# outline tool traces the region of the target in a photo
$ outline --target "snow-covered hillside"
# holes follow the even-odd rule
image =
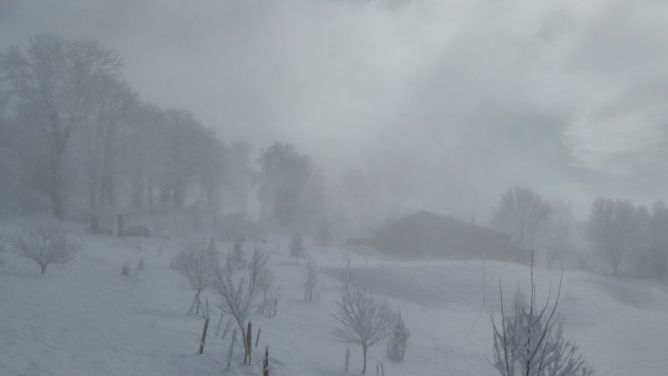
[[[10,253],[4,254],[5,266],[0,271],[0,375],[68,375],[140,375],[145,376],[222,375],[229,339],[209,337],[204,356],[196,355],[203,322],[201,318],[185,314],[193,298],[185,280],[170,268],[170,263],[182,243],[172,240],[122,239],[79,235],[82,246],[79,256],[67,269],[51,268],[42,276],[36,267]],[[358,255],[342,249],[306,246],[323,270],[320,305],[303,303],[304,268],[289,259],[286,241],[273,240],[262,245],[269,255],[281,296],[278,316],[271,318],[259,316],[253,318],[254,325],[263,328],[253,367],[235,366],[227,374],[260,375],[260,349],[269,344],[273,375],[342,375],[346,348],[351,350],[351,375],[361,367],[360,349],[335,341],[332,332],[338,322],[332,317],[339,294],[341,273],[350,258],[354,282],[388,299],[399,309],[411,333],[406,359],[400,364],[386,360],[384,344],[370,350],[369,374],[375,374],[376,363],[383,361],[387,376],[421,375],[496,375],[490,364],[491,342],[490,307],[498,304],[498,281],[509,295],[519,285],[528,285],[528,268],[519,265],[485,262],[402,262],[382,259],[373,255]],[[668,368],[665,340],[668,336],[668,288],[656,282],[617,279],[584,273],[566,272],[560,307],[567,337],[576,341],[599,375],[665,375]],[[559,272],[537,269],[536,284],[542,295],[559,280]],[[145,271],[133,270],[130,276],[121,276],[121,266],[128,261],[133,269],[142,258],[145,263]],[[209,304],[214,307],[218,299],[214,293],[208,291]],[[226,252],[232,248],[231,244],[219,243],[218,248]]]

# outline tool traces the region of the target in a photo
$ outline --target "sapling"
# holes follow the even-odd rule
[[[43,275],[49,265],[66,266],[73,260],[82,247],[57,225],[49,224],[41,224],[24,228],[21,233],[12,239],[12,245],[17,255],[32,261],[39,265],[41,273]]]
[[[360,345],[362,349],[363,361],[362,375],[366,373],[367,355],[368,349],[388,337],[391,333],[392,326],[395,321],[395,314],[386,302],[378,299],[366,291],[359,289],[348,288],[343,291],[340,299],[337,303],[338,307],[338,312],[334,316],[341,325],[334,332],[335,337],[342,342]]]

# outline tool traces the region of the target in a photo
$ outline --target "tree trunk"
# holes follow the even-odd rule
[[[115,201],[113,166],[113,138],[114,136],[112,131],[107,131],[103,149],[104,156],[103,157],[103,178],[102,189],[105,203],[109,205],[113,205]]]
[[[41,274],[45,274],[46,268],[47,268],[47,264],[42,264],[44,265],[40,265],[41,270]]]
[[[251,365],[252,349],[252,324],[253,323],[249,322],[247,328],[246,338],[245,341],[246,348],[245,355],[245,364],[250,365]]]
[[[268,344],[265,349],[265,356],[263,364],[263,376],[269,376],[269,361],[268,348]]]
[[[196,310],[195,314],[198,315],[199,315],[200,311],[200,301],[199,297],[200,293],[198,291],[198,296],[196,302]]]
[[[203,354],[204,350],[207,333],[209,322],[209,318],[207,314],[204,325],[201,339],[200,343],[199,352],[197,353],[202,354]]]
[[[194,311],[195,313],[195,314],[199,315],[200,297],[201,290],[196,290],[196,293],[192,303],[188,311],[188,314],[193,314]]]
[[[63,172],[63,159],[68,138],[65,134],[59,133],[57,120],[52,120],[52,128],[56,130],[52,133],[52,137],[49,141],[50,175],[50,183],[49,192],[52,205],[53,216],[60,220],[64,219],[65,209],[64,211]]]
[[[364,375],[366,371],[367,363],[367,348],[364,344],[363,346],[363,363],[362,374]]]
[[[237,329],[235,328],[232,334],[230,345],[228,349],[226,368],[227,370],[231,365],[231,361],[236,343],[237,333]]]

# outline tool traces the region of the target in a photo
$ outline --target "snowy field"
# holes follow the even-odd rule
[[[4,254],[5,265],[0,271],[0,376],[44,376],[141,375],[145,376],[222,375],[229,339],[209,337],[204,356],[196,355],[203,319],[185,314],[193,298],[185,280],[168,266],[182,243],[170,240],[144,240],[81,236],[82,251],[67,269],[51,268],[42,276],[37,267],[9,253]],[[368,374],[374,375],[376,364],[383,360],[387,376],[420,375],[496,375],[488,359],[492,356],[490,308],[498,304],[498,284],[500,280],[508,297],[518,285],[528,285],[528,268],[518,265],[487,262],[403,262],[386,260],[370,255],[358,255],[344,249],[308,247],[322,269],[320,305],[302,303],[304,269],[289,259],[285,242],[270,241],[263,246],[270,256],[281,298],[277,318],[254,317],[253,324],[263,329],[252,367],[235,366],[227,375],[260,375],[260,349],[269,344],[273,376],[342,375],[346,347],[351,349],[351,375],[361,368],[360,349],[334,341],[332,333],[337,324],[332,316],[339,293],[341,272],[350,258],[355,283],[387,298],[394,306],[399,307],[411,334],[405,362],[395,364],[386,360],[384,343],[371,349]],[[567,337],[576,341],[598,375],[668,375],[668,358],[664,356],[668,347],[668,287],[657,282],[618,279],[578,272],[565,272],[560,306]],[[536,269],[537,290],[542,293],[559,280],[559,272]],[[133,268],[143,258],[146,270],[133,270],[129,277],[120,276],[121,265],[129,261]],[[217,302],[215,293],[207,294],[211,307]],[[230,244],[218,243],[222,253],[232,248]],[[213,313],[211,333],[215,332],[217,313]]]

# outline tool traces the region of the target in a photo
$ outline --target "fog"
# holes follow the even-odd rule
[[[666,375],[668,327],[668,124],[668,1],[653,0],[0,0],[0,375],[200,376],[227,375],[300,376],[365,374],[519,376]]]
[[[258,146],[276,140],[290,143],[314,158],[324,168],[339,171],[358,166],[393,175],[388,181],[409,182],[393,199],[409,207],[432,208],[466,218],[473,216],[486,217],[503,189],[514,185],[529,186],[550,197],[570,199],[581,216],[587,213],[589,200],[600,194],[649,200],[665,193],[666,172],[661,163],[665,141],[663,119],[668,53],[664,47],[666,5],[659,1],[551,1],[538,3],[529,1],[276,1],[269,4],[251,1],[51,1],[4,1],[1,6],[0,47],[21,43],[37,32],[50,32],[69,38],[83,37],[97,39],[123,56],[125,77],[142,97],[160,105],[186,108],[225,140],[245,139]]]

